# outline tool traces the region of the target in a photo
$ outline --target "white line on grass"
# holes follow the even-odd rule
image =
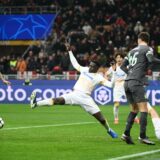
[[[54,127],[69,126],[79,125],[92,124],[97,122],[79,122],[77,123],[70,123],[58,124],[46,125],[32,126],[17,127],[7,128],[1,129],[4,130],[14,130],[23,129],[38,128],[50,127]]]
[[[156,150],[155,150],[143,152],[129,155],[118,157],[113,158],[109,159],[104,159],[107,160],[122,160],[131,158],[138,157],[151,154],[160,152],[160,149]]]

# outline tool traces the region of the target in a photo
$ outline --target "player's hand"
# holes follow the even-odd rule
[[[65,45],[67,51],[71,50],[70,49],[70,44],[66,42]]]
[[[119,78],[118,80],[117,78],[117,82],[121,82],[125,80],[123,78]]]
[[[113,71],[116,71],[116,64],[113,64],[112,67]]]
[[[6,80],[3,80],[3,83],[7,85],[11,85],[11,82]]]

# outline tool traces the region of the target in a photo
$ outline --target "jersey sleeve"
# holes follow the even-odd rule
[[[148,57],[148,55],[152,55],[153,57],[153,50],[150,46],[149,49],[147,53],[146,52],[146,57]]]
[[[80,72],[80,69],[81,67],[74,56],[72,51],[69,51],[69,54],[70,60],[73,66],[76,70]]]
[[[100,84],[108,87],[111,88],[113,87],[113,82],[108,80],[103,77],[100,77]]]
[[[113,70],[112,67],[110,67],[107,72],[107,75],[113,74],[112,73]]]
[[[69,51],[69,54],[70,60],[73,66],[77,71],[82,72],[87,71],[90,69],[88,67],[84,67],[79,64],[74,56],[72,51]]]
[[[128,73],[128,69],[127,66],[129,65],[129,61],[128,57],[125,57],[123,62],[120,68],[127,74]]]
[[[80,74],[82,72],[88,72],[89,71],[89,67],[86,67],[80,66],[79,70]]]
[[[152,50],[151,46],[146,54],[146,58],[147,57],[149,63],[156,63],[160,64],[160,59],[159,59],[155,57],[154,58],[153,52],[153,48]]]

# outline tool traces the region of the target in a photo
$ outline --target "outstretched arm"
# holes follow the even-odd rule
[[[78,71],[80,71],[80,67],[81,67],[74,56],[72,51],[68,51],[69,53],[70,60],[74,68]]]
[[[114,70],[112,73],[112,78],[110,82],[108,79],[104,78],[101,83],[101,84],[110,88],[113,88],[115,81],[115,76],[116,72]]]
[[[129,57],[125,57],[123,62],[120,68],[127,74],[128,73],[128,69],[127,66],[129,65],[128,58]]]
[[[146,53],[146,56],[150,64],[151,63],[156,63],[160,64],[160,59],[159,59],[155,57],[154,57],[153,53],[153,49],[150,47],[149,51]]]
[[[65,43],[66,49],[67,50],[69,54],[70,60],[73,66],[76,70],[80,72],[80,67],[81,67],[74,56],[74,55],[70,48],[70,44],[69,43]]]
[[[107,87],[112,88],[113,86],[113,82],[105,79],[104,82],[103,80],[101,84]]]
[[[4,84],[8,85],[12,84],[8,81],[6,80],[5,79],[0,71],[0,77],[2,80]]]
[[[147,58],[150,63],[156,63],[160,64],[160,59],[157,58],[152,55],[153,54],[149,54],[148,53]]]

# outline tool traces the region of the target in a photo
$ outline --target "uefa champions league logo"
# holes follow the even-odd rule
[[[0,21],[1,19],[0,28],[0,39],[3,40],[30,40],[43,39],[48,35],[46,34],[50,33],[51,27],[50,25],[56,16],[55,14],[35,14],[17,15],[13,15],[7,14],[9,15],[0,15]]]
[[[103,86],[102,86],[98,88],[97,88],[94,93],[95,101],[102,105],[106,104],[111,101],[111,96],[112,98],[111,92],[112,91],[107,88]]]

